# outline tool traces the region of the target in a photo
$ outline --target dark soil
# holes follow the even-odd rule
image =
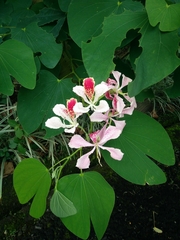
[[[166,172],[167,178],[167,182],[164,184],[156,186],[140,186],[132,184],[119,177],[115,173],[111,173],[108,179],[109,182],[114,189],[116,194],[116,203],[106,232],[103,237],[103,240],[138,240],[145,239],[164,240],[169,239],[176,240],[180,239],[180,147],[176,145],[175,147],[176,157],[176,165],[169,167],[165,167],[162,169]],[[28,215],[29,204],[23,206],[19,204],[14,192],[12,185],[12,175],[3,179],[3,200],[0,206],[0,239],[11,240],[17,239],[28,240],[32,239],[43,240],[64,240],[68,239],[77,240],[78,238],[69,232],[63,225],[60,220],[56,217],[48,210],[41,219],[33,219]],[[92,231],[89,240],[93,240],[97,239],[92,229]],[[162,233],[155,232],[153,229],[154,226],[162,230]],[[104,164],[103,169],[106,170],[101,173],[106,175],[107,168]],[[155,221],[154,223],[153,214],[154,213]]]

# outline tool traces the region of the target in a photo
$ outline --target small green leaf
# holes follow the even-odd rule
[[[68,199],[72,201],[77,210],[77,214],[61,219],[65,226],[78,237],[83,239],[87,239],[89,235],[90,231],[90,219],[91,221],[98,239],[102,239],[102,237],[107,228],[110,216],[114,206],[115,197],[114,192],[112,188],[100,174],[96,172],[87,172],[82,174],[76,174],[68,175],[60,179],[58,183],[58,190],[64,194]]]
[[[75,208],[73,203],[65,196],[59,191],[56,189],[54,192],[52,197],[50,201],[50,208],[54,215],[55,215],[60,218],[68,217],[69,216],[73,215],[77,213],[76,208]]]
[[[135,111],[132,116],[125,116],[126,125],[122,133],[118,139],[108,142],[108,146],[112,147],[117,146],[124,154],[122,161],[117,161],[111,158],[107,152],[103,151],[102,153],[105,160],[111,168],[121,176],[132,183],[144,185],[146,183],[150,185],[160,184],[165,182],[166,178],[164,173],[149,157],[153,158],[157,161],[166,165],[173,165],[175,162],[175,158],[172,144],[170,139],[167,133],[163,127],[156,121],[150,117],[140,112]]]
[[[44,214],[46,207],[46,199],[50,188],[51,182],[51,178],[47,168],[38,160],[33,158],[28,158],[30,159],[25,159],[21,162],[19,163],[15,169],[13,176],[13,181],[14,187],[20,203],[23,204],[27,203],[32,197],[33,199],[30,210],[30,215],[35,218],[39,218],[40,217]]]
[[[33,53],[30,48],[25,45],[24,43],[11,39],[6,41],[0,45],[0,92],[6,95],[12,95],[13,93],[13,85],[10,76],[13,76],[20,84],[26,88],[32,89],[35,87],[36,79],[36,68],[34,60]]]
[[[34,53],[42,53],[39,57],[41,61],[46,67],[50,68],[54,68],[57,64],[60,59],[62,52],[62,44],[57,44],[53,35],[48,33],[45,31],[35,23],[34,22],[30,24],[25,28],[15,28],[11,30],[12,36],[15,39],[23,42],[28,46],[31,48]]]
[[[146,8],[150,24],[154,27],[155,26],[159,23],[159,29],[162,31],[173,31],[179,28],[180,26],[180,3],[168,5],[166,1],[164,0],[146,0]]]

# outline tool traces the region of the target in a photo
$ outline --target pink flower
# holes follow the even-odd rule
[[[71,98],[71,99],[67,101],[67,108],[65,105],[61,104],[56,104],[53,109],[53,111],[58,117],[55,116],[49,119],[45,122],[45,126],[49,128],[56,129],[60,128],[64,128],[65,129],[64,131],[68,133],[74,133],[77,126],[78,126],[77,119],[82,113],[79,113],[74,111],[74,107],[77,103],[77,100],[73,98]],[[69,124],[64,123],[67,121]],[[62,120],[59,118],[60,116],[62,119]]]
[[[100,149],[106,150],[109,151],[111,157],[116,160],[121,160],[123,156],[123,154],[120,149],[115,148],[111,147],[107,147],[103,146],[106,142],[112,139],[117,139],[120,135],[125,125],[125,120],[123,125],[122,123],[122,127],[121,129],[117,129],[117,128],[113,126],[108,126],[110,127],[106,128],[106,124],[101,130],[99,130],[90,134],[90,138],[93,143],[90,143],[82,138],[80,135],[74,135],[71,139],[69,143],[69,147],[79,149],[77,148],[86,147],[93,147],[93,149],[87,153],[81,156],[77,161],[76,167],[80,169],[84,169],[89,168],[90,162],[89,156],[95,151],[96,151],[96,156],[100,164],[101,152],[100,154]]]
[[[73,87],[73,91],[78,95],[83,98],[84,102],[88,104],[87,108],[86,106],[85,108],[81,102],[77,103],[74,109],[76,111],[81,112],[88,112],[90,109],[95,111],[98,112],[106,112],[109,108],[109,107],[108,103],[104,100],[99,100],[109,88],[108,87],[106,84],[102,84],[102,83],[95,86],[95,82],[93,78],[85,78],[83,81],[83,86],[77,86]],[[97,105],[98,101],[100,102],[99,103],[99,105]]]
[[[109,91],[105,94],[106,98],[112,100],[112,105],[115,111],[118,113],[119,117],[123,117],[125,113],[126,114],[131,115],[136,107],[137,107],[136,101],[134,97],[130,97],[129,98],[128,93],[123,93],[122,89],[129,84],[132,80],[124,75],[122,73],[122,82],[121,87],[119,81],[119,80],[121,76],[121,73],[117,71],[113,71],[112,73],[115,79],[116,80],[108,78],[107,83],[107,84],[109,88]],[[118,96],[121,95],[122,97]],[[124,103],[126,102],[127,104]]]

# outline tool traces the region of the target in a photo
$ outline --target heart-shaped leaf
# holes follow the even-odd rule
[[[59,180],[58,185],[58,190],[70,199],[73,203],[77,210],[77,214],[61,219],[65,226],[72,232],[77,236],[83,239],[87,239],[89,235],[90,231],[90,219],[91,221],[98,239],[101,239],[108,225],[109,220],[112,210],[114,206],[115,197],[114,192],[112,188],[99,173],[95,172],[87,172],[82,174],[76,174],[68,175]]]
[[[180,3],[168,5],[166,0],[146,0],[146,8],[150,24],[153,26],[156,26],[159,22],[159,29],[162,31],[173,31],[179,28],[180,26]]]

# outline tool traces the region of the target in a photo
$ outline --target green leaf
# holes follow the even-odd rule
[[[23,204],[27,203],[32,197],[33,199],[30,210],[30,215],[35,218],[39,218],[40,217],[44,214],[46,207],[46,199],[50,188],[51,182],[51,178],[47,168],[38,160],[33,158],[28,158],[30,159],[25,159],[17,165],[13,174],[13,181],[14,187],[20,203]]]
[[[97,36],[101,31],[102,25],[105,17],[106,17],[113,13],[117,14],[123,12],[125,8],[126,9],[137,10],[142,9],[142,5],[140,3],[132,1],[133,0],[120,1],[122,2],[115,0],[108,1],[110,0],[98,0],[100,1],[94,0],[73,0],[69,6],[67,18],[68,20],[70,34],[73,39],[76,43],[77,45],[81,46],[81,42],[83,41],[85,42],[93,37]]]
[[[56,78],[53,74],[48,71],[44,70],[40,72],[38,81],[36,86],[34,90],[30,91],[24,88],[21,88],[18,94],[18,102],[17,111],[20,123],[22,124],[24,130],[29,134],[36,130],[41,124],[45,125],[44,124],[47,119],[55,115],[52,110],[55,104],[66,104],[66,100],[76,95],[71,91],[74,85],[70,79],[66,79],[60,80]],[[54,130],[46,128],[47,133],[46,137],[50,137],[61,133],[64,129]]]
[[[40,10],[38,16],[37,14],[38,21],[38,25],[41,26],[46,24],[49,23],[53,22],[53,21],[62,19],[64,23],[65,15],[65,14],[58,9],[50,8],[44,8]]]
[[[159,29],[162,31],[173,31],[179,28],[180,26],[180,3],[168,5],[166,1],[164,0],[146,0],[146,8],[150,24],[154,27],[155,26],[159,23]]]
[[[134,96],[144,89],[158,82],[171,73],[179,66],[180,62],[176,54],[179,43],[179,38],[176,32],[170,32],[164,33],[160,32],[158,28],[154,28],[149,25],[146,13],[144,12],[134,12],[126,11],[119,15],[112,15],[106,18],[104,22],[103,32],[89,43],[82,43],[82,53],[84,64],[89,76],[93,76],[97,83],[108,78],[111,71],[114,70],[115,66],[113,62],[114,52],[117,46],[119,46],[122,40],[126,38],[126,33],[131,29],[140,29],[139,31],[142,35],[139,41],[142,48],[142,54],[135,60],[136,67],[135,71],[136,77],[134,81],[130,83],[128,91],[131,96]]]
[[[172,144],[170,139],[167,133],[163,127],[156,121],[148,116],[140,112],[135,111],[132,116],[125,117],[126,125],[121,135],[118,139],[108,142],[108,146],[112,147],[116,147],[122,150],[124,154],[123,159],[120,161],[113,160],[105,150],[102,154],[105,160],[110,167],[121,176],[127,180],[133,183],[142,185],[146,184],[152,185],[164,183],[166,179],[164,172],[148,157],[150,157],[163,164],[168,165],[173,165],[175,162],[175,158]]]
[[[152,28],[150,25],[142,28],[141,33],[143,34],[143,38],[140,39],[140,44],[143,49],[142,53],[139,58],[135,60],[136,68],[136,77],[134,81],[130,84],[128,90],[130,95],[133,96],[139,93],[144,89],[158,82],[170,74],[179,66],[180,62],[176,54],[180,40],[176,32],[170,32],[164,33],[160,32],[158,28]],[[143,63],[147,63],[146,65]]]
[[[60,9],[64,12],[68,12],[68,8],[71,1],[72,0],[58,0],[58,2]]]
[[[6,41],[0,45],[0,92],[6,95],[12,95],[13,93],[13,86],[10,75],[14,77],[21,85],[27,88],[32,89],[35,87],[36,79],[36,68],[33,56],[33,53],[30,48],[25,45],[24,43],[14,40],[11,39]]]
[[[42,63],[48,68],[54,68],[57,64],[61,57],[62,51],[62,44],[57,44],[53,35],[48,33],[45,31],[35,23],[31,23],[25,28],[16,28],[12,29],[11,34],[12,32],[12,38],[16,39],[23,42],[28,46],[31,48],[34,53],[41,53],[40,57],[39,57]]]
[[[97,83],[101,82],[103,78],[104,80],[108,78],[111,71],[115,69],[115,64],[113,63],[114,53],[115,49],[121,44],[122,40],[126,38],[126,33],[132,28],[136,29],[141,27],[142,24],[147,21],[147,17],[146,13],[142,12],[136,12],[126,11],[119,15],[111,15],[104,20],[103,27],[103,32],[97,37],[92,39],[91,43],[82,43],[82,53],[84,64],[89,76],[93,76]]]
[[[60,218],[68,217],[69,216],[73,215],[77,213],[76,208],[75,208],[73,203],[65,196],[59,191],[56,189],[54,192],[52,197],[50,201],[50,208],[54,215],[55,215]]]
[[[58,190],[61,192],[73,202],[77,210],[77,214],[61,219],[65,226],[78,237],[83,239],[87,239],[89,235],[90,231],[90,219],[91,221],[98,239],[101,239],[108,225],[109,219],[114,206],[115,197],[114,192],[112,188],[99,173],[95,172],[87,172],[82,174],[74,174],[66,176],[60,179],[58,183]]]

